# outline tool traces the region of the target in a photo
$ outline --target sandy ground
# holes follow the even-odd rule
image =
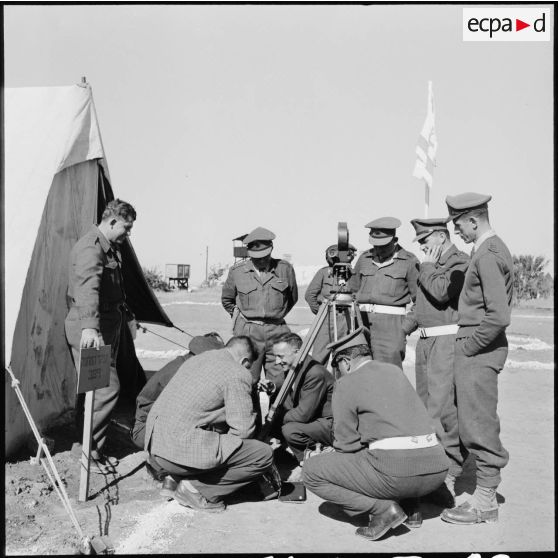
[[[358,521],[351,522],[334,506],[309,493],[306,503],[259,502],[254,492],[247,490],[230,501],[226,513],[208,514],[183,508],[175,502],[163,500],[144,468],[145,453],[137,451],[127,438],[126,427],[130,421],[131,407],[121,406],[111,426],[109,452],[121,459],[116,474],[92,476],[90,501],[77,503],[79,479],[77,433],[71,423],[46,433],[54,442],[53,457],[85,535],[108,534],[117,554],[160,553],[356,553],[485,552],[553,551],[555,547],[554,464],[554,360],[553,337],[554,321],[552,309],[530,307],[515,309],[508,333],[510,349],[507,365],[500,377],[499,413],[502,425],[502,439],[511,456],[498,491],[500,518],[498,523],[464,527],[441,522],[439,515],[442,509],[430,503],[423,503],[424,524],[420,529],[410,530],[402,525],[380,541],[369,542],[354,535]],[[76,552],[78,537],[42,467],[29,464],[30,450],[18,461],[5,464],[6,553],[10,555],[68,554]],[[215,330],[227,338],[231,335],[229,318],[220,306],[218,289],[191,293],[175,292],[161,295],[161,302],[176,325],[193,335]],[[184,350],[155,335],[157,333],[186,346],[191,338],[175,330],[144,324],[150,332],[139,334],[136,343],[138,354],[146,371],[153,371]],[[294,331],[305,332],[313,317],[302,301],[290,314],[288,321]],[[474,490],[472,462],[468,462],[465,473],[457,485],[458,503]],[[284,480],[297,471],[288,453],[278,455],[279,468]],[[413,383],[415,336],[410,336],[404,370]]]

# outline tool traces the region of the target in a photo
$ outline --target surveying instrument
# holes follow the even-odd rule
[[[280,390],[266,416],[258,439],[265,441],[269,441],[277,410],[282,406],[288,393],[292,388],[300,373],[304,361],[313,345],[319,331],[324,323],[333,324],[333,341],[338,341],[338,322],[339,316],[348,322],[347,335],[363,325],[361,315],[354,295],[347,288],[347,282],[351,275],[352,269],[350,263],[349,233],[346,222],[338,222],[338,240],[336,253],[333,258],[334,263],[332,267],[333,286],[327,299],[323,301],[304,339],[291,369],[288,373]]]

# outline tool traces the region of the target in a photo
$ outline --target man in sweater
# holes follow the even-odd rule
[[[415,219],[411,221],[416,233],[416,239],[425,255],[419,269],[416,302],[412,310],[407,316],[403,327],[407,336],[418,328],[421,335],[416,346],[416,390],[436,425],[436,432],[450,460],[448,479],[451,496],[455,496],[453,483],[455,478],[461,474],[464,458],[459,440],[457,414],[455,402],[454,373],[454,349],[457,330],[457,305],[469,259],[465,253],[457,249],[451,241],[447,227],[447,218],[433,218],[429,219]]]
[[[331,345],[334,352],[333,358],[342,376],[336,383],[332,400],[334,439],[334,452],[318,455],[310,458],[304,463],[303,478],[308,489],[324,499],[340,505],[349,516],[369,514],[369,526],[357,528],[356,534],[375,541],[405,521],[407,516],[399,504],[399,500],[420,497],[437,489],[444,481],[449,465],[445,452],[437,440],[432,422],[423,404],[401,369],[395,365],[372,360],[368,343],[362,327]]]
[[[303,363],[296,379],[283,404],[282,434],[299,463],[303,461],[306,448],[312,448],[318,443],[331,446],[332,424],[331,401],[333,386],[333,378],[326,368],[307,356]],[[291,369],[302,344],[302,339],[296,333],[287,333],[278,338],[273,346],[276,362],[283,369],[286,375]]]
[[[513,269],[512,257],[507,247],[490,226],[487,206],[492,196],[474,193],[446,196],[446,203],[457,234],[467,243],[474,243],[470,264],[466,272],[458,306],[458,329],[455,350],[455,382],[458,413],[459,435],[467,451],[474,454],[476,459],[476,488],[472,498],[458,507],[443,511],[442,519],[449,522],[468,525],[483,522],[494,522],[498,520],[498,506],[496,498],[496,490],[501,480],[500,470],[508,463],[509,455],[499,438],[500,424],[497,412],[498,390],[498,375],[503,368],[507,357],[508,345],[505,331],[511,320]]]
[[[179,504],[199,510],[217,512],[225,510],[224,497],[260,478],[273,469],[272,451],[269,445],[252,438],[255,432],[255,415],[251,399],[252,379],[249,369],[257,355],[249,337],[240,336],[231,338],[224,349],[206,352],[185,362],[171,380],[155,402],[147,418],[145,441],[145,449],[149,454],[150,464],[157,470],[180,480],[173,497]]]
[[[406,338],[403,327],[407,304],[415,300],[419,261],[415,255],[401,247],[396,236],[396,230],[401,224],[400,220],[392,217],[383,217],[367,223],[366,227],[370,229],[369,240],[373,248],[361,254],[355,265],[353,274],[347,285],[354,292],[361,311],[363,322],[369,329],[372,355],[374,360],[392,363],[402,368],[402,362],[405,358]]]
[[[328,247],[325,254],[328,265],[318,270],[308,286],[305,295],[305,299],[314,315],[318,313],[321,304],[326,303],[332,296],[336,290],[335,279],[333,274],[334,264],[339,260],[338,253],[338,245],[334,244]],[[312,349],[312,358],[323,366],[327,363],[330,353],[326,346],[335,340],[334,319],[337,330],[337,338],[341,338],[348,332],[351,320],[348,308],[339,306],[334,313],[332,308],[316,335]],[[350,243],[348,256],[349,264],[354,259],[356,248]],[[345,292],[351,292],[347,286]]]

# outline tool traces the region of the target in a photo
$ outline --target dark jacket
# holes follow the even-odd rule
[[[458,323],[460,327],[456,338],[469,337],[463,348],[466,355],[471,356],[478,353],[492,343],[499,335],[504,333],[511,320],[512,289],[513,281],[513,262],[511,254],[502,240],[497,235],[488,238],[481,244],[472,257],[464,279],[464,285],[460,295],[458,311],[459,315]]]
[[[331,400],[334,380],[328,370],[310,357],[306,357],[304,364],[293,386],[292,390],[288,392],[283,405],[285,412],[282,423],[293,422],[309,423],[319,418],[332,418]]]
[[[457,309],[459,296],[463,285],[466,270],[470,260],[469,256],[458,249],[452,244],[440,257],[437,263],[425,262],[420,264],[418,277],[416,302],[412,309],[405,318],[403,327],[407,335],[413,332],[418,327],[432,327],[457,323],[458,315]]]
[[[341,378],[336,383],[332,400],[333,415],[334,447],[339,452],[352,453],[367,449],[370,442],[387,438],[406,436],[416,436],[434,433],[435,429],[425,407],[402,370],[394,365],[377,361],[369,361],[356,370]],[[377,466],[379,470],[394,476],[411,476],[438,472],[448,468],[448,460],[442,447],[438,445],[430,448],[393,450],[373,450],[377,460]]]

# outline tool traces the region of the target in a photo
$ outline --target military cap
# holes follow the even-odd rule
[[[272,250],[272,242],[275,237],[274,233],[262,227],[258,227],[245,236],[243,242],[248,248],[248,256],[255,258],[262,258],[270,254]],[[249,244],[257,243],[261,243],[261,246],[252,249]]]
[[[333,356],[334,358],[336,354],[345,349],[356,346],[363,345],[370,346],[364,332],[364,327],[361,326],[349,334],[333,342],[328,344],[326,348],[332,350]]]
[[[190,352],[196,355],[200,354],[206,351],[218,349],[222,349],[224,345],[220,340],[212,336],[208,336],[202,335],[193,337],[188,346]]]
[[[399,219],[391,217],[383,217],[372,221],[365,225],[365,228],[370,228],[370,242],[375,246],[381,246],[389,243],[395,235],[395,229],[402,225]]]
[[[448,218],[430,218],[428,219],[414,219],[410,221],[415,230],[417,236],[415,237],[413,241],[418,241],[425,238],[435,231],[439,230],[443,230],[448,231],[447,226]]]
[[[468,192],[453,196],[447,196],[445,201],[447,205],[450,219],[454,220],[472,210],[488,208],[487,207],[488,202],[492,199],[491,195],[480,194],[471,192]]]

